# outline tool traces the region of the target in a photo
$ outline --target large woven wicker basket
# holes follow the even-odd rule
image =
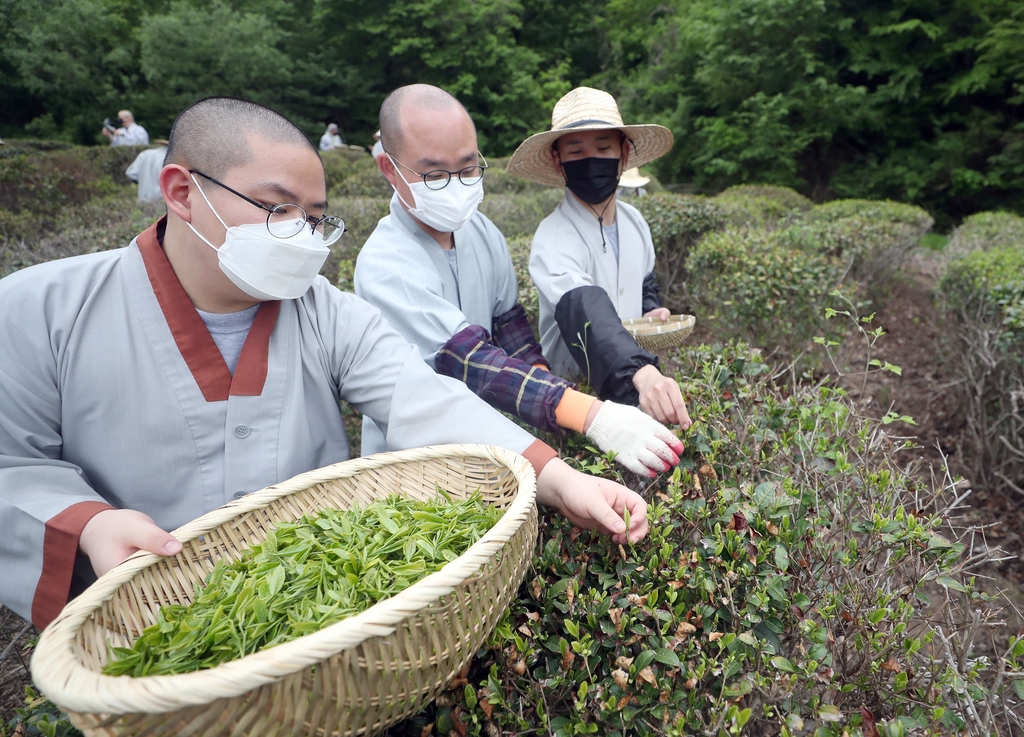
[[[679,347],[692,332],[697,318],[692,315],[681,315],[671,315],[667,321],[648,317],[623,320],[623,325],[633,336],[640,347],[649,350],[664,350]]]
[[[465,665],[495,627],[526,573],[537,535],[534,470],[525,459],[513,452],[489,446],[452,445],[376,455],[321,468],[252,494],[212,512],[173,532],[184,549],[169,559],[141,552],[108,573],[68,606],[43,633],[31,662],[35,684],[87,735],[261,735],[370,735],[420,710]],[[107,645],[129,646],[144,628],[155,621],[160,605],[191,602],[194,582],[204,579],[218,558],[237,559],[245,548],[262,541],[275,523],[328,507],[345,508],[397,492],[416,499],[434,498],[437,486],[462,499],[478,489],[487,501],[507,511],[501,520],[462,556],[395,596],[323,630],[207,670],[172,676],[110,677],[101,672],[108,659]]]

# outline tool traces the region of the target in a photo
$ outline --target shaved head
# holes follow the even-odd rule
[[[381,143],[385,150],[395,156],[399,156],[404,137],[402,126],[403,115],[416,108],[438,111],[454,109],[460,110],[471,120],[463,105],[451,94],[435,86],[423,84],[414,84],[395,89],[382,103],[379,119]]]
[[[191,169],[200,169],[209,176],[220,179],[232,168],[254,162],[255,154],[247,140],[251,136],[257,136],[271,142],[305,147],[319,155],[316,148],[301,130],[285,117],[270,109],[252,102],[229,97],[211,97],[197,102],[179,114],[171,130],[165,164],[175,164]]]

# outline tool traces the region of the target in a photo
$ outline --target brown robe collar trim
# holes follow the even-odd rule
[[[202,319],[182,287],[161,246],[161,242],[166,226],[166,215],[137,237],[137,241],[151,284],[176,344],[207,402],[226,401],[230,395],[257,396],[262,393],[268,370],[269,343],[280,309],[280,301],[262,302],[245,341],[233,376]]]

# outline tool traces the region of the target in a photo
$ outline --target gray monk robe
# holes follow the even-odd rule
[[[482,442],[524,453],[539,470],[555,453],[486,405],[459,382],[439,376],[425,365],[417,350],[390,327],[375,308],[319,278],[300,299],[264,303],[258,311],[232,376],[211,336],[178,281],[159,244],[164,220],[140,235],[128,248],[61,260],[32,267],[0,280],[0,566],[0,601],[42,627],[54,618],[67,600],[74,571],[88,570],[87,560],[75,565],[79,533],[94,514],[110,507],[139,509],[168,531],[237,497],[306,471],[350,458],[338,402],[343,397],[378,423],[391,450],[447,442]]]
[[[602,244],[601,228],[595,216],[566,189],[563,201],[538,227],[531,246],[529,270],[539,294],[539,328],[542,349],[554,372],[563,375],[580,371],[563,339],[555,314],[557,305],[566,293],[583,286],[597,286],[607,294],[620,320],[638,318],[643,315],[643,288],[645,277],[654,271],[655,254],[649,226],[636,208],[618,199],[616,206],[616,223],[618,227],[619,251],[618,259],[610,244]]]

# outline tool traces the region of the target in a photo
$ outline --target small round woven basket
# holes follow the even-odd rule
[[[184,550],[170,558],[140,552],[109,572],[67,606],[41,636],[31,662],[34,683],[89,737],[101,735],[277,736],[282,735],[371,735],[424,708],[471,658],[497,624],[526,573],[537,537],[536,486],[532,466],[518,454],[489,445],[449,445],[390,453],[352,460],[306,473],[228,504],[174,531]],[[344,509],[395,493],[422,500],[434,498],[438,487],[461,499],[479,490],[485,501],[506,510],[502,519],[463,555],[393,597],[318,632],[209,669],[178,675],[140,677],[103,675],[109,645],[127,647],[155,619],[161,605],[191,602],[195,582],[204,580],[218,558],[238,559],[246,548],[263,540],[275,524],[326,508]]]
[[[696,318],[692,315],[671,315],[667,321],[646,317],[624,320],[622,324],[633,336],[641,348],[654,351],[675,348],[682,344],[692,332],[695,325]]]

